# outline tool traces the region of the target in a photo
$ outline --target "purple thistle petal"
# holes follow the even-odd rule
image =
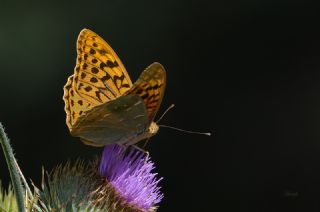
[[[150,161],[150,158],[143,153],[136,149],[131,149],[126,153],[126,147],[113,144],[115,145],[109,145],[104,148],[99,168],[99,173],[108,180],[128,203],[135,205],[144,210],[148,210],[160,202],[163,196],[158,185],[162,178],[157,179],[157,174],[152,172],[154,168],[154,163]]]

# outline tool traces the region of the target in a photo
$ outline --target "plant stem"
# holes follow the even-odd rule
[[[1,143],[8,167],[13,186],[17,201],[18,208],[20,212],[25,212],[24,201],[24,190],[22,186],[21,180],[15,163],[15,159],[13,153],[13,151],[10,145],[9,140],[7,136],[4,131],[4,129],[1,123],[0,124],[0,143]]]

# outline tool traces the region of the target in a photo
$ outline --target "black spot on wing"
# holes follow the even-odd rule
[[[72,85],[70,84],[64,87],[68,90],[70,89]]]
[[[123,85],[124,76],[123,73],[120,77],[118,76],[114,76],[113,80],[116,86],[117,85],[119,84],[117,82],[119,79],[120,83],[118,88],[121,88]]]
[[[163,86],[161,85],[163,84],[157,84],[153,86],[150,86],[144,90],[148,91],[151,90],[155,90]]]
[[[100,64],[100,68],[103,69],[108,66],[104,63],[102,61]]]
[[[78,86],[78,90],[79,90],[83,87],[83,83],[80,83]]]
[[[101,97],[100,96],[101,92],[100,91],[96,91],[95,94],[97,98],[101,101]]]
[[[105,73],[105,76],[104,76],[100,79],[104,82],[112,78],[111,77],[108,73]]]
[[[93,77],[90,79],[90,82],[94,83],[98,82],[97,78]]]
[[[87,91],[88,92],[92,90],[92,87],[90,86],[88,86],[84,88],[86,92]]]
[[[147,94],[145,94],[140,97],[143,99],[144,99],[148,97],[150,95]]]
[[[91,48],[90,50],[90,54],[94,55],[96,52],[95,50]]]
[[[117,67],[120,65],[116,62],[118,61],[111,62],[113,61],[108,60],[106,64],[107,66],[111,68]]]
[[[108,52],[106,50],[102,49],[97,51],[102,55],[104,55]]]
[[[129,88],[130,88],[130,85],[128,84],[122,84],[122,87]]]
[[[95,67],[92,67],[91,70],[92,73],[96,74],[100,71]]]

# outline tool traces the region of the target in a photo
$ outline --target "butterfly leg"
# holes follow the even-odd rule
[[[142,148],[143,148],[144,150],[147,145],[151,137],[150,137],[148,138],[147,138]]]
[[[149,153],[149,152],[141,148],[136,145],[131,145],[132,147],[140,151],[141,152],[145,153],[147,155],[146,160],[148,159],[150,154]]]

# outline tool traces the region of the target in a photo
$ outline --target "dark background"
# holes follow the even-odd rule
[[[150,142],[147,148],[156,164],[156,171],[165,179],[160,183],[165,196],[158,211],[320,211],[320,33],[319,29],[320,7],[296,1],[218,1],[139,1],[71,1],[48,3],[27,1],[13,2],[1,2],[0,13],[0,120],[5,127],[25,176],[39,185],[42,165],[49,170],[59,163],[78,158],[89,158],[100,153],[101,149],[86,146],[69,135],[65,122],[64,104],[62,100],[63,88],[68,76],[72,74],[76,57],[75,45],[78,34],[83,27],[91,29],[106,39],[118,54],[134,81],[145,67],[156,60],[166,67],[168,76],[166,93],[160,113],[173,102],[177,107],[166,116],[162,123],[186,129],[215,132],[215,136],[210,137],[184,134],[163,128]],[[10,181],[2,153],[0,159],[0,176],[5,185]]]

